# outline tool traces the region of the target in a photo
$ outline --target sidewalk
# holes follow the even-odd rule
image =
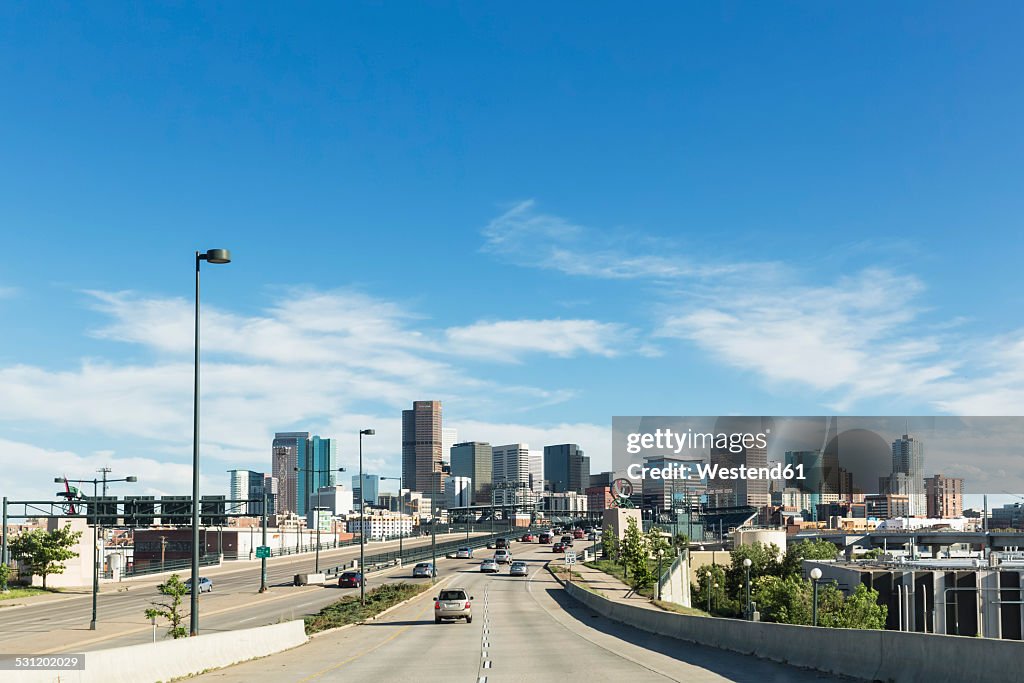
[[[632,588],[616,578],[599,570],[586,567],[582,563],[573,565],[572,570],[580,575],[587,587],[611,600],[658,611],[665,611],[651,603],[649,598],[634,592]],[[559,567],[564,567],[564,560],[556,560],[552,563]]]

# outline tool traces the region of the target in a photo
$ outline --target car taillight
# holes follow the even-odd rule
[[[436,601],[435,604],[434,608],[436,609],[440,609],[441,607],[441,605],[439,601]]]
[[[471,604],[470,602],[466,602],[465,605],[465,609],[469,609],[471,608]]]

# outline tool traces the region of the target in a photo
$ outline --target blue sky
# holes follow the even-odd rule
[[[571,440],[608,462],[612,414],[1021,414],[1024,410],[1024,337],[1020,315],[1022,95],[1016,76],[1024,54],[1017,32],[1024,10],[1012,3],[863,3],[844,7],[810,3],[667,3],[628,8],[607,3],[522,4],[503,12],[485,4],[184,4],[108,5],[9,3],[0,8],[0,142],[5,163],[0,164],[0,308],[9,333],[0,338],[0,438],[6,495],[48,495],[53,474],[82,476],[103,465],[139,472],[149,492],[184,490],[190,454],[191,270],[194,249],[228,247],[236,262],[204,271],[204,478],[211,489],[223,488],[228,467],[268,467],[270,432],[298,427],[341,438],[343,460],[353,455],[357,428],[375,425],[379,435],[368,448],[374,467],[398,471],[399,411],[415,398],[441,398],[461,438],[542,443]]]

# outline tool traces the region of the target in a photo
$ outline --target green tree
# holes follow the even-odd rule
[[[710,607],[712,613],[731,615],[735,614],[735,605],[727,598],[725,588],[725,570],[722,566],[714,565],[703,565],[696,570],[696,586],[692,591],[693,607],[705,610]]]
[[[168,635],[174,639],[188,636],[188,631],[182,624],[189,615],[181,613],[182,599],[188,592],[187,586],[182,582],[177,574],[172,574],[166,582],[157,586],[160,593],[170,598],[169,602],[152,602],[154,607],[145,609],[145,617],[152,619],[159,617],[166,619],[169,623]]]
[[[674,535],[672,542],[672,546],[675,551],[681,553],[685,553],[688,549],[690,540],[687,534],[679,533]]]
[[[618,562],[619,558],[619,540],[617,536],[613,531],[611,526],[608,524],[601,538],[601,542],[602,554],[604,558],[613,562]]]
[[[0,592],[8,592],[8,582],[12,569],[9,564],[4,563],[0,565]]]
[[[808,625],[812,623],[812,588],[810,582],[793,575],[782,577],[765,575],[752,582],[752,599],[756,604],[762,620],[779,623]]]
[[[40,575],[42,579],[42,586],[45,590],[48,575],[64,573],[64,562],[79,555],[70,548],[77,544],[82,535],[82,531],[71,531],[70,526],[63,526],[50,532],[38,529],[24,533],[12,539],[9,546],[11,557],[18,560],[20,564],[28,568],[32,575]]]
[[[774,544],[766,545],[759,542],[748,545],[739,546],[730,552],[731,563],[726,572],[726,591],[730,599],[745,603],[746,571],[742,560],[749,558],[752,563],[750,568],[751,590],[757,578],[768,575],[781,576],[778,558],[781,550]]]
[[[834,560],[838,553],[837,547],[832,543],[823,539],[803,540],[788,547],[781,564],[782,577],[802,575],[802,560]]]
[[[649,586],[654,578],[648,563],[648,546],[635,518],[629,517],[621,546],[621,554],[627,577],[631,582],[632,587],[636,590]]]
[[[829,610],[827,615],[819,614],[819,625],[841,628],[868,629],[884,630],[887,616],[887,606],[878,604],[878,591],[867,587],[863,584],[859,584],[854,592],[843,600],[838,610],[834,611]]]

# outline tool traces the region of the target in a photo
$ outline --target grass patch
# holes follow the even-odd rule
[[[696,616],[705,617],[709,616],[705,611],[693,608],[689,608],[675,603],[657,600],[656,599],[651,601],[653,605],[658,607],[663,610],[691,616]]]
[[[548,571],[557,578],[563,581],[570,580],[582,587],[586,587],[586,583],[579,572],[573,571],[570,572],[567,567],[560,565],[554,565],[549,563],[547,566]]]
[[[584,563],[586,567],[600,571],[607,574],[632,587],[631,581],[625,577],[623,567],[619,564],[610,560],[598,560]],[[653,598],[656,594],[656,583],[652,583],[651,585],[635,591],[639,595],[649,598]],[[653,574],[657,575],[657,561],[649,563]]]
[[[40,594],[50,593],[55,591],[32,587],[26,588],[12,588],[7,592],[0,592],[0,600],[9,600],[29,597]]]
[[[364,621],[403,601],[411,598],[429,589],[433,589],[434,585],[427,583],[388,583],[380,586],[366,593],[366,604],[361,606],[359,596],[349,595],[320,610],[317,614],[305,617],[305,630],[307,635],[333,628]]]

